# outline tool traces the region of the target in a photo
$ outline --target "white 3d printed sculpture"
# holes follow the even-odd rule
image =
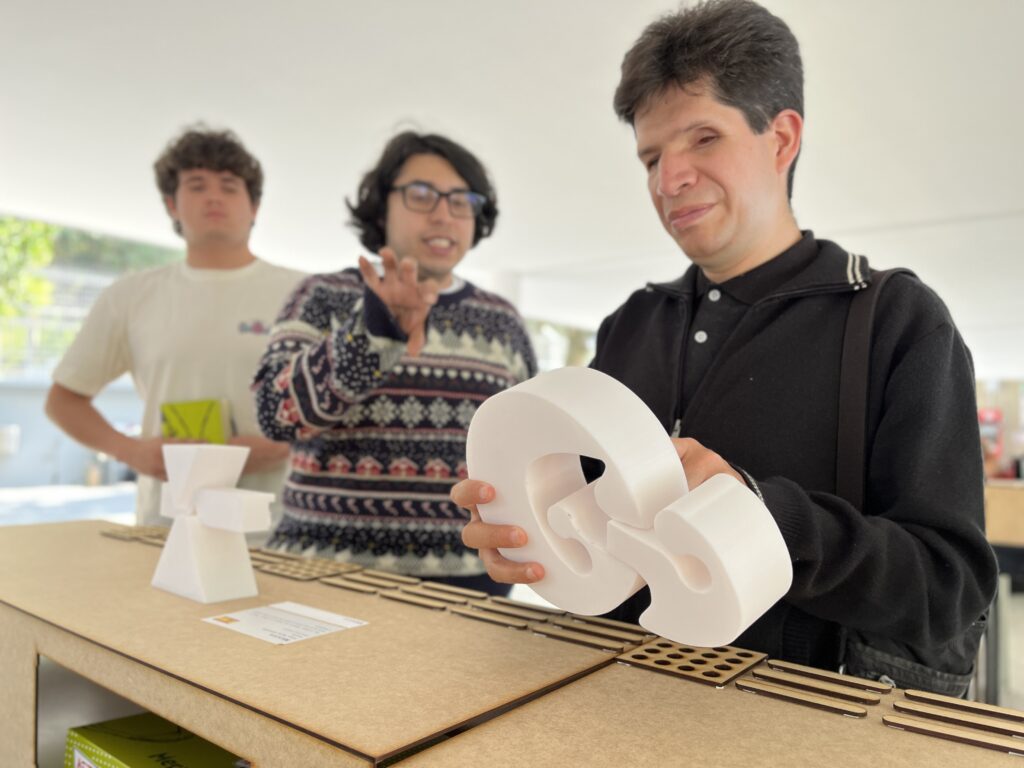
[[[258,593],[244,533],[267,530],[271,520],[269,507],[274,498],[273,494],[235,489],[249,452],[245,447],[201,444],[165,445],[163,451],[169,481],[162,486],[161,515],[173,518],[173,523],[152,581],[153,586],[202,603],[209,603],[254,596]]]
[[[662,425],[639,398],[615,379],[588,368],[565,368],[540,375],[488,399],[476,412],[467,435],[467,459],[470,477],[486,481],[496,488],[496,500],[479,507],[484,522],[520,525],[528,534],[525,547],[500,550],[510,560],[540,562],[546,577],[531,586],[540,595],[564,610],[590,615],[610,611],[647,583],[651,589],[651,606],[639,617],[642,627],[679,643],[713,647],[729,644],[786,593],[792,581],[791,559],[778,527],[764,504],[743,484],[728,475],[716,475],[689,492],[681,462]],[[604,475],[587,485],[579,462],[580,455],[602,460]]]

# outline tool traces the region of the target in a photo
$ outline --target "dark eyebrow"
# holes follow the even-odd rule
[[[714,126],[706,119],[700,119],[690,123],[683,127],[673,131],[668,137],[668,140],[697,129],[706,127],[713,128]],[[641,160],[645,157],[657,151],[652,147],[642,147],[637,149],[637,155]]]

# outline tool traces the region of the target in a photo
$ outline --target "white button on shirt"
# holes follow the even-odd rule
[[[715,302],[719,301],[721,297],[721,292],[717,289],[711,289],[707,294],[710,301]]]
[[[708,338],[708,334],[704,331],[701,330],[696,332],[694,336],[695,342],[702,344],[706,342]]]

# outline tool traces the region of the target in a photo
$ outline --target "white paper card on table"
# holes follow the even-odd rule
[[[660,423],[641,400],[617,380],[588,368],[565,368],[540,375],[488,399],[476,412],[466,441],[469,476],[495,486],[496,500],[479,507],[484,522],[520,525],[529,535],[526,547],[500,550],[510,560],[540,562],[546,577],[531,586],[539,595],[561,608],[583,615],[610,611],[648,582],[653,602],[639,620],[644,627],[677,642],[709,646],[727,645],[785,594],[792,581],[789,552],[769,511],[746,486],[727,475],[715,476],[690,493],[674,446]],[[601,477],[587,485],[580,464],[581,455],[601,460],[606,467]]]
[[[162,514],[173,517],[173,523],[151,583],[155,587],[203,603],[208,603],[255,596],[258,590],[249,555],[245,533],[267,529],[270,523],[269,505],[273,500],[273,495],[234,488],[250,451],[247,447],[197,444],[163,446],[169,480],[161,490]]]
[[[335,632],[367,625],[366,621],[352,618],[291,602],[283,602],[205,618],[203,621],[275,644],[287,644]]]

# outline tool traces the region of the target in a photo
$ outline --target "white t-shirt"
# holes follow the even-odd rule
[[[131,373],[137,391],[145,405],[141,431],[146,438],[161,435],[161,403],[210,399],[229,399],[237,435],[260,435],[250,385],[275,318],[303,274],[258,260],[241,268],[226,270],[192,268],[183,262],[126,276],[105,289],[95,302],[75,340],[53,373],[53,381],[73,391],[91,397],[125,372]],[[139,476],[136,518],[141,525],[169,523],[168,519],[159,517],[159,480]],[[280,471],[244,475],[238,487],[280,494],[285,470],[284,462]]]

